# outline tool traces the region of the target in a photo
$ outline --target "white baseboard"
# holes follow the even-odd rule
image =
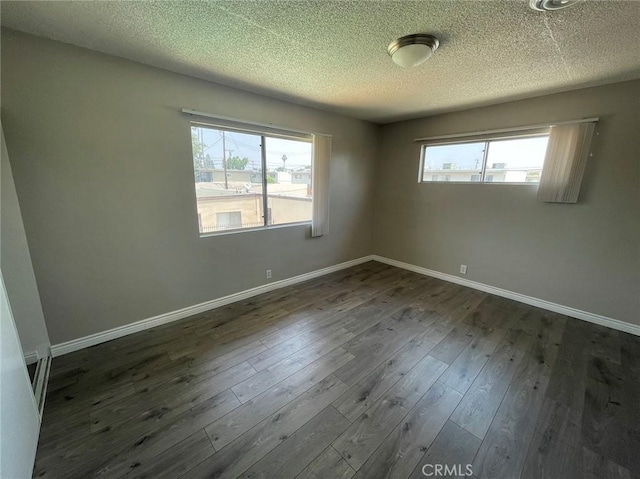
[[[214,309],[255,296],[302,282],[373,260],[393,266],[503,297],[593,323],[621,331],[640,336],[640,326],[558,304],[440,272],[376,255],[370,255],[283,280],[277,281],[220,298],[156,316],[81,338],[51,346],[51,356],[56,357],[108,341]],[[28,364],[38,361],[37,351],[24,356]]]
[[[38,352],[36,351],[30,351],[32,352],[25,353],[24,357],[27,365],[33,364],[37,362],[39,358]]]
[[[38,345],[35,350],[30,351],[24,353],[25,361],[27,365],[35,363],[39,360],[46,357],[51,356],[51,349],[49,343],[44,343]]]
[[[440,272],[380,256],[376,255],[372,255],[372,259],[379,262],[443,280],[499,296],[575,318],[635,335],[640,336],[640,326],[615,319],[592,313],[551,302],[503,289]]]
[[[239,301],[278,289],[299,283],[372,260],[374,256],[370,255],[290,278],[270,283],[199,304],[138,321],[102,332],[51,346],[51,356],[56,357],[128,335],[214,309]]]

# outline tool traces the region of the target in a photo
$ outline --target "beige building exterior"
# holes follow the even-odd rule
[[[538,183],[540,180],[541,169],[523,168],[487,168],[485,175],[485,182],[527,183]],[[479,182],[481,177],[481,172],[476,169],[466,169],[447,168],[436,170],[425,170],[423,174],[423,181],[429,182],[434,181],[445,182]]]
[[[238,193],[232,193],[219,196],[205,196],[197,198],[197,204],[200,232],[204,234],[241,228],[260,227],[264,225],[262,216],[263,208],[263,196],[260,192]],[[307,221],[311,221],[312,207],[312,199],[308,197],[289,196],[276,194],[268,194],[269,224],[275,225]]]

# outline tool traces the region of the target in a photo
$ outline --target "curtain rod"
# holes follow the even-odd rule
[[[598,117],[590,118],[569,121],[555,122],[544,124],[529,126],[507,128],[490,130],[478,131],[466,133],[445,135],[430,137],[417,138],[412,141],[416,142],[420,142],[470,137],[477,136],[521,131],[534,130],[554,126],[570,124],[587,123],[600,121]]]
[[[191,109],[183,108],[181,111],[186,114],[226,121],[238,123],[252,126],[256,126],[266,128],[271,128],[283,131],[284,132],[290,132],[311,135],[331,137],[333,135],[318,132],[314,132],[303,130],[295,129],[287,127],[283,127],[269,123],[256,122],[243,120],[237,118],[214,114],[199,111]]]

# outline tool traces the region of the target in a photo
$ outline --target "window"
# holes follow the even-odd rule
[[[266,134],[194,123],[191,128],[194,175],[200,235],[312,221],[312,137],[287,137],[276,134]]]
[[[470,141],[444,144],[423,144],[420,178],[421,182],[505,183],[520,184],[539,184],[549,137],[548,133],[543,132],[531,135]]]
[[[218,230],[236,229],[242,227],[242,211],[234,211],[232,212],[226,212],[216,213],[216,226]]]

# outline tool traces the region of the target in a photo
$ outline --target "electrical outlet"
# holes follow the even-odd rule
[[[468,274],[467,273],[467,265],[462,264],[461,266],[460,264],[460,273],[464,275]]]
[[[272,273],[271,269],[267,269],[266,272],[266,277],[267,279],[271,279],[272,277]]]

